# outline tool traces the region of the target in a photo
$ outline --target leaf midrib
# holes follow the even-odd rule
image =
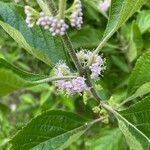
[[[149,143],[150,146],[150,139],[143,133],[130,122],[125,118],[117,112],[115,110],[114,115],[116,115],[119,120],[118,116],[119,117],[127,123],[132,127],[140,134],[142,135],[140,136],[143,136]]]

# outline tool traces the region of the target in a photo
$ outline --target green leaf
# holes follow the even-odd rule
[[[138,59],[135,67],[130,77],[128,87],[128,95],[132,95],[139,87],[148,82],[150,82],[150,52],[147,52],[145,53]]]
[[[113,128],[115,129],[106,129],[100,130],[99,134],[98,134],[93,138],[86,142],[87,147],[85,148],[92,150],[118,150],[122,149],[123,137],[121,131],[117,128]]]
[[[114,64],[115,65],[121,70],[127,73],[129,73],[129,69],[127,64],[126,64],[124,60],[123,60],[119,57],[115,56],[111,56],[112,60],[112,61]]]
[[[70,36],[73,44],[76,49],[82,48],[86,48],[91,49],[89,48],[94,48],[98,45],[99,41],[99,38],[102,37],[102,32],[99,30],[93,28],[89,26],[88,26],[84,27],[84,28],[80,30],[81,31],[77,33],[76,31],[71,33]]]
[[[37,150],[43,150],[41,149],[48,150],[52,150],[63,149],[67,148],[70,144],[78,139],[92,124],[85,124],[87,120],[77,115],[70,112],[66,112],[58,110],[57,111],[53,110],[42,114],[35,118],[29,123],[20,131],[13,138],[10,142],[12,143],[11,149],[16,150],[26,150],[30,149]]]
[[[137,17],[137,21],[136,21],[142,33],[146,32],[149,28],[150,30],[150,10],[144,10],[140,12]]]
[[[139,8],[140,10],[140,7],[148,0],[113,0],[111,1],[111,5],[110,12],[108,22],[104,35],[100,44],[101,48],[113,34],[128,20]]]
[[[0,96],[3,96],[16,90],[27,87],[32,86],[37,84],[34,84],[34,81],[40,80],[46,77],[35,74],[29,73],[21,70],[10,64],[6,61],[5,60],[0,58]]]
[[[141,33],[139,28],[138,25],[133,22],[131,28],[130,36],[129,41],[129,49],[127,55],[130,62],[134,61],[141,53],[141,51],[143,47],[143,41]]]
[[[0,103],[0,112],[6,116],[11,110],[10,109],[8,106],[2,103]]]
[[[119,125],[119,127],[125,136],[126,138],[126,140],[130,147],[130,149],[137,150],[138,147],[138,150],[149,150],[150,146],[150,109],[150,97],[147,97],[147,98],[136,104],[130,107],[129,108],[118,113],[116,111],[116,115],[118,119]]]
[[[23,8],[19,6],[7,3],[1,2],[0,3],[0,26],[16,41],[19,45],[25,49],[31,54],[44,62],[49,65],[53,65],[59,61],[57,60],[67,60],[66,58],[66,54],[64,48],[62,40],[61,41],[60,37],[52,37],[50,33],[47,31],[37,26],[33,27],[32,29],[28,28],[25,22],[25,18],[23,12]]]
[[[141,97],[145,95],[150,93],[150,82],[148,82],[142,85],[142,86],[138,88],[136,92],[131,96],[126,99],[123,103],[124,104],[130,101],[139,97]]]

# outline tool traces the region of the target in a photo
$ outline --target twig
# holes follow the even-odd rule
[[[46,83],[54,81],[61,80],[73,79],[77,77],[78,76],[65,76],[61,77],[53,77],[47,78],[40,80],[31,82],[33,83],[31,84],[37,84]]]
[[[66,5],[66,0],[59,0],[59,12],[58,17],[59,19],[63,19],[65,15]]]
[[[89,87],[92,94],[97,101],[99,105],[99,103],[100,103],[102,107],[106,109],[108,111],[112,113],[116,112],[110,107],[110,106],[105,103],[101,101],[101,98],[97,93],[91,81],[91,79],[88,72],[89,68],[83,68],[76,54],[70,39],[67,34],[66,35],[62,37],[62,39],[66,48],[68,51],[70,56],[76,67],[78,71],[81,76],[85,75],[86,81],[87,86]],[[57,10],[55,6],[55,4],[53,0],[45,0],[48,1],[50,5],[49,4],[51,11],[52,9],[52,14],[56,14],[54,13],[58,11]],[[100,43],[96,50],[95,49],[95,53],[93,55],[98,53],[100,49],[104,46],[109,37],[108,37],[104,39]]]
[[[68,35],[67,36],[67,32],[63,37],[62,35],[62,39],[66,48],[67,49],[69,54],[77,69],[80,75],[83,76],[84,72],[84,70],[78,58],[77,57],[76,53],[74,49],[70,39]],[[49,2],[49,6],[52,12],[51,12],[54,16],[57,11],[57,9],[53,0],[44,0],[48,2],[47,3]]]

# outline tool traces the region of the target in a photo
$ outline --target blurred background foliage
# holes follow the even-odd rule
[[[105,47],[103,48],[102,52],[107,61],[106,64],[106,70],[101,78],[101,80],[97,81],[97,89],[102,96],[103,100],[107,100],[111,99],[112,104],[118,103],[125,99],[126,95],[126,87],[128,83],[128,79],[134,65],[138,57],[144,52],[150,50],[150,9],[150,3],[147,3],[144,7],[131,18],[129,20],[109,41]],[[51,84],[44,84],[31,88],[21,90],[9,95],[4,97],[0,97],[0,150],[9,148],[7,144],[10,136],[11,138],[17,130],[23,127],[23,125],[29,121],[33,117],[44,111],[54,109],[60,109],[72,111],[84,116],[88,118],[96,118],[96,114],[92,113],[92,108],[94,104],[91,98],[85,96],[77,96],[69,97],[57,91],[57,89]],[[84,23],[83,27],[81,31],[77,31],[70,29],[69,35],[72,40],[74,46],[77,50],[82,48],[85,49],[89,49],[93,50],[98,44],[102,36],[107,23],[107,19],[106,15],[102,14],[97,10],[95,6],[91,5],[90,0],[84,0]],[[32,56],[20,47],[18,45],[1,27],[0,29],[0,57],[5,59],[16,66],[24,70],[35,73],[41,74],[45,74],[49,75],[52,69],[47,65],[38,60]],[[112,124],[106,125],[100,125],[103,127],[100,131],[100,127],[96,125],[90,130],[84,138],[83,137],[70,147],[71,150],[78,149],[88,149],[88,147],[91,143],[87,140],[90,138],[92,139],[92,135],[97,134],[97,132],[102,135],[106,132],[107,133]],[[38,8],[36,2],[31,0],[20,0],[19,5],[29,5]],[[124,143],[123,135],[117,135],[121,136],[120,143]],[[111,126],[115,129],[110,132],[118,132],[114,125],[113,126]],[[1,0],[7,2],[12,2],[14,1],[8,0]],[[95,143],[96,144],[95,138],[93,139]],[[86,106],[83,104],[87,102]],[[71,4],[72,1],[69,1],[69,3]]]

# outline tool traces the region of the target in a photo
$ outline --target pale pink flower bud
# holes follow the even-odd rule
[[[100,11],[105,12],[108,10],[111,4],[111,0],[101,0],[99,3],[99,7]]]

